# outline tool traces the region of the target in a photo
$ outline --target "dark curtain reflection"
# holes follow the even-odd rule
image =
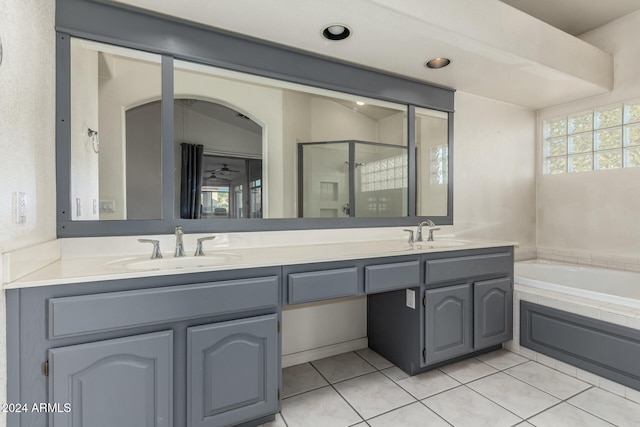
[[[180,205],[180,218],[185,219],[197,219],[201,218],[201,196],[203,180],[203,145],[186,143],[181,143],[182,160],[181,163],[181,182]]]

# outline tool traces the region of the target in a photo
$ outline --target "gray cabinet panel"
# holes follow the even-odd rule
[[[172,343],[173,335],[171,331],[155,333],[58,348],[49,350],[50,374],[49,391],[50,403],[71,404],[71,412],[55,412],[51,414],[51,427],[69,427],[73,426],[92,427],[132,426],[141,427],[172,427],[173,392],[172,387],[173,372],[172,367]]]
[[[427,284],[466,279],[475,277],[502,274],[510,274],[513,269],[513,255],[509,252],[495,254],[479,255],[451,258],[426,260],[426,269],[425,280]]]
[[[639,330],[527,302],[520,301],[520,345],[633,388],[640,391],[640,334]]]
[[[188,427],[217,427],[234,425],[277,412],[278,408],[278,359],[277,314],[268,315],[189,328],[187,332],[188,363],[187,376]]]
[[[172,321],[259,308],[277,307],[279,299],[279,281],[277,276],[167,287],[49,299],[49,339],[107,331]]]
[[[461,285],[449,286],[444,288],[425,290],[426,301],[425,312],[425,338],[426,352],[425,363],[430,364],[467,353],[472,350],[472,314],[470,284],[466,283]]]
[[[499,279],[475,282],[474,285],[474,348],[479,349],[499,344],[512,338],[513,308],[511,278],[501,278]]]
[[[365,266],[365,293],[371,293],[380,292],[416,286],[419,286],[420,276],[420,264],[418,260],[415,261]]]
[[[299,273],[288,274],[288,303],[293,304],[309,302],[327,299],[337,298],[357,295],[358,291],[358,280],[357,267],[346,268]]]

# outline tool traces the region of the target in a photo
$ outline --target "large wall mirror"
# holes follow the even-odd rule
[[[451,218],[450,185],[451,113],[278,80],[183,60],[170,60],[171,70],[167,75],[166,56],[72,37],[69,43],[70,110],[69,191],[70,222],[105,221],[166,221],[199,220],[219,224],[233,220],[287,219],[396,218],[420,217]],[[173,170],[163,163],[167,148],[166,128],[172,129]],[[167,127],[166,118],[167,105],[172,105],[173,122]],[[164,177],[172,175],[173,185],[170,190]]]

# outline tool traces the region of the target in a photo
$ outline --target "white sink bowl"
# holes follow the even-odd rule
[[[138,270],[156,270],[177,269],[205,267],[223,265],[235,259],[239,258],[239,255],[231,253],[220,253],[211,255],[197,256],[173,257],[153,259],[137,257],[120,260],[109,263],[110,267],[119,269]]]
[[[421,244],[423,248],[443,248],[461,246],[466,245],[470,243],[469,241],[461,240],[435,240],[433,241],[425,241],[418,244]]]

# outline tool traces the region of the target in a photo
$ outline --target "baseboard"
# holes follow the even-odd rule
[[[368,340],[367,337],[312,349],[300,352],[284,355],[282,357],[282,367],[284,368],[324,358],[329,357],[348,352],[366,348],[368,347]]]

